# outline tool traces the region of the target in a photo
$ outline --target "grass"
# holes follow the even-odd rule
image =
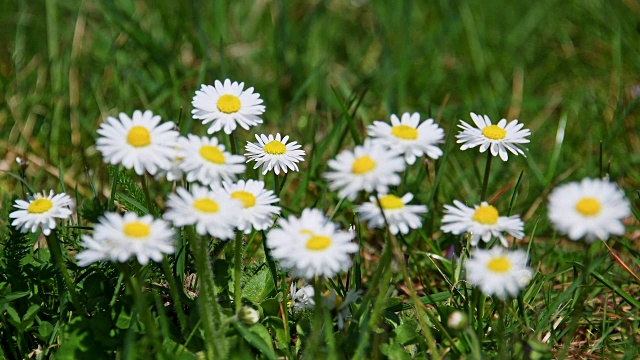
[[[254,87],[266,103],[265,123],[254,131],[236,131],[238,145],[252,140],[254,133],[282,132],[304,145],[308,155],[299,172],[287,176],[280,193],[283,215],[299,214],[304,207],[318,207],[346,227],[354,222],[353,202],[340,202],[321,179],[328,159],[362,141],[368,124],[410,110],[435,118],[448,136],[442,159],[408,172],[398,191],[412,191],[416,202],[430,207],[422,229],[398,240],[409,268],[406,276],[396,253],[392,266],[376,272],[388,237],[356,222],[361,250],[350,273],[335,280],[335,288],[354,287],[365,290],[364,302],[353,308],[355,322],[343,330],[325,328],[317,355],[332,358],[426,358],[431,349],[424,327],[432,333],[437,353],[450,358],[500,355],[501,344],[507,344],[509,358],[637,358],[640,298],[638,228],[640,173],[640,141],[638,127],[639,36],[640,6],[635,2],[542,0],[530,5],[523,2],[394,2],[372,1],[144,2],[146,1],[87,1],[3,2],[0,6],[0,92],[4,96],[0,106],[0,219],[3,229],[0,250],[0,340],[2,357],[144,357],[151,352],[188,358],[207,350],[205,326],[194,296],[201,289],[192,282],[197,270],[186,240],[168,263],[142,267],[101,264],[79,269],[73,260],[80,238],[104,210],[119,208],[142,213],[150,211],[137,179],[129,170],[107,167],[95,149],[96,129],[108,115],[148,108],[166,119],[179,122],[181,132],[205,135],[205,127],[190,118],[191,99],[201,84],[228,77]],[[471,332],[447,328],[447,318],[454,309],[473,315],[472,291],[460,275],[459,266],[444,256],[447,249],[461,240],[439,232],[442,206],[458,199],[474,204],[480,200],[485,161],[475,150],[460,151],[453,138],[459,118],[468,121],[470,111],[488,114],[492,119],[517,118],[532,130],[527,156],[492,162],[486,197],[499,208],[522,216],[528,236],[516,246],[529,250],[536,276],[520,297],[504,306],[487,298],[482,318],[469,317]],[[293,318],[279,308],[286,305],[287,277],[264,255],[261,232],[246,238],[242,278],[244,300],[262,310],[262,322],[249,328],[233,320],[233,246],[214,245],[210,250],[215,282],[213,286],[222,308],[225,348],[239,358],[308,357],[305,346],[314,341],[310,318]],[[636,216],[626,220],[627,233],[604,244],[573,243],[554,233],[546,216],[546,196],[559,183],[607,174],[626,192]],[[8,215],[14,199],[25,197],[28,187],[68,192],[78,203],[78,217],[60,228],[52,240],[61,242],[64,261],[54,261],[56,245],[35,234],[20,234],[11,227]],[[171,184],[151,182],[149,187],[159,212]],[[14,159],[18,156],[31,162],[23,178]],[[131,279],[146,282],[144,295],[135,293]],[[504,329],[498,335],[497,312],[506,311]],[[185,319],[180,319],[175,300],[181,301]],[[71,275],[70,287],[62,274]]]

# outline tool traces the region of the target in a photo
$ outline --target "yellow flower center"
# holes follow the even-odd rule
[[[339,309],[342,305],[344,301],[344,298],[341,296],[337,294],[335,294],[335,309]],[[323,292],[322,295],[327,298],[330,297],[331,291],[329,290],[327,290]]]
[[[30,213],[39,214],[44,213],[48,211],[53,207],[53,203],[49,199],[43,198],[33,200],[28,207],[27,211]]]
[[[402,199],[396,196],[388,194],[380,198],[380,203],[383,209],[399,209],[404,207],[404,203],[403,203]]]
[[[397,125],[392,127],[391,132],[395,137],[400,138],[406,140],[414,140],[418,137],[418,133],[417,129],[414,128],[406,125]]]
[[[591,197],[586,197],[577,202],[575,207],[578,212],[583,215],[588,217],[597,215],[601,211],[601,206],[600,202],[596,199]]]
[[[253,207],[256,203],[256,197],[251,193],[246,191],[240,190],[236,191],[235,191],[231,194],[231,198],[239,200],[243,203],[244,208],[248,208]]]
[[[367,155],[365,155],[358,158],[353,162],[352,167],[352,171],[354,174],[361,175],[366,173],[370,171],[376,167],[376,162]]]
[[[229,94],[225,94],[220,96],[217,103],[217,106],[220,111],[227,114],[235,113],[239,110],[241,106],[241,102],[239,98],[233,95]]]
[[[264,145],[264,151],[269,154],[272,155],[281,155],[286,153],[286,147],[282,142],[275,140],[272,141]]]
[[[150,236],[150,226],[139,221],[130,222],[125,224],[123,228],[124,234],[130,237],[139,238],[144,238]]]
[[[505,138],[506,136],[506,130],[497,126],[498,125],[491,125],[486,127],[482,130],[482,134],[486,137],[493,140],[500,140]]]
[[[133,126],[129,131],[127,135],[127,141],[131,146],[138,147],[143,147],[148,146],[151,142],[151,136],[149,130],[142,126]]]
[[[198,210],[205,213],[214,213],[218,212],[219,208],[219,206],[217,202],[208,198],[199,198],[201,199],[196,199],[193,204],[193,207]]]
[[[508,272],[511,268],[511,263],[508,258],[507,258],[503,256],[499,256],[491,259],[487,264],[487,269],[495,273],[504,273]]]
[[[496,208],[490,205],[480,206],[475,212],[472,218],[475,222],[486,225],[492,225],[497,223],[499,215],[499,213]]]
[[[310,237],[306,243],[306,248],[310,250],[316,251],[320,251],[325,249],[331,245],[331,238],[326,236],[318,235],[309,230],[300,230],[300,234],[310,235]]]
[[[199,154],[206,160],[216,164],[225,164],[225,156],[216,146],[204,145],[199,149]]]

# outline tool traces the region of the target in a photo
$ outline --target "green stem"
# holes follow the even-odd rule
[[[310,359],[316,359],[315,355],[322,341],[322,337],[323,315],[324,309],[322,295],[322,288],[320,279],[317,275],[313,283],[314,289],[314,296],[315,306],[313,319],[311,333],[311,339],[306,351],[305,358]]]
[[[131,270],[127,264],[121,264],[120,268],[124,275],[127,287],[133,295],[138,312],[141,316],[141,319],[145,326],[145,329],[148,335],[148,338],[151,342],[155,353],[160,354],[162,353],[162,348],[160,344],[160,339],[157,332],[156,325],[153,320],[153,318],[146,300],[145,295],[142,291],[142,286],[143,280],[139,280],[136,275],[132,274]]]
[[[405,262],[404,256],[396,239],[393,235],[389,233],[390,240],[395,251],[396,261],[400,265],[401,271],[411,299],[414,304],[414,308],[416,309],[417,317],[421,328],[426,339],[427,345],[431,353],[431,357],[437,359],[441,358],[440,354],[438,353],[435,340],[428,326],[421,315],[421,310],[425,312],[430,317],[431,315],[421,302],[418,297]],[[436,324],[437,319],[431,319]]]
[[[212,270],[208,255],[208,250],[204,240],[196,238],[195,232],[193,226],[188,226],[186,228],[195,261],[200,287],[198,302],[202,318],[207,348],[207,357],[210,359],[220,359],[225,357],[226,351],[224,351],[225,346],[223,342],[223,333],[220,329],[222,315],[215,294],[215,290]]]
[[[279,196],[280,189],[279,188],[279,184],[278,175],[275,174],[275,172],[273,172],[274,184],[274,194],[275,192],[276,196]]]
[[[484,335],[483,317],[484,311],[484,307],[486,299],[484,294],[476,286],[473,290],[473,297],[476,307],[476,333],[479,343],[482,344]]]
[[[379,271],[374,274],[374,281],[375,279],[375,275],[382,275],[382,277],[378,276],[378,280],[375,287],[370,287],[367,296],[369,296],[376,291],[378,291],[377,295],[373,303],[373,308],[369,319],[364,328],[360,328],[359,331],[361,335],[355,352],[352,360],[360,360],[365,358],[365,349],[370,345],[369,341],[372,331],[371,331],[379,320],[387,296],[387,292],[391,278],[391,274],[392,272],[389,266],[391,255],[391,246],[389,242],[387,242],[380,259]],[[360,308],[361,310],[368,309],[368,305],[365,306],[365,301]],[[384,284],[382,288],[378,289],[378,284]],[[353,317],[358,319],[362,316],[357,316]]]
[[[64,258],[62,252],[62,248],[58,238],[57,230],[54,229],[50,235],[45,237],[51,254],[52,254],[55,265],[57,266],[62,275],[74,306],[79,310],[82,308],[78,299],[75,285],[69,274],[66,266],[64,262]],[[86,315],[86,309],[85,312]]]
[[[235,245],[234,268],[234,298],[236,313],[239,311],[242,305],[242,291],[241,287],[242,267],[242,255],[243,235],[242,231],[238,230],[236,234]]]
[[[485,171],[482,185],[481,196],[481,201],[485,201],[487,188],[488,186],[491,163],[493,157],[490,151],[491,150],[487,150],[487,159],[485,167]]]
[[[498,338],[498,359],[502,360],[507,359],[507,346],[505,342],[506,322],[504,308],[506,305],[506,301],[500,301],[498,305],[498,313],[497,326]]]
[[[162,267],[165,277],[168,281],[170,292],[171,293],[178,318],[181,328],[181,332],[184,334],[187,329],[187,324],[185,315],[182,306],[180,298],[180,294],[178,291],[178,285],[175,278],[170,266],[168,259],[164,256],[162,262]]]
[[[233,133],[229,134],[230,146],[230,151],[234,154],[238,153],[237,152],[237,150],[235,138],[235,132],[231,132]]]
[[[147,174],[145,174],[141,176],[141,180],[142,188],[147,204],[148,212],[150,214],[155,215],[154,213],[153,202],[152,202],[147,182]]]

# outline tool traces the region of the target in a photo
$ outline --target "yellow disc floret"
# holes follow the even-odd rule
[[[506,130],[496,125],[491,125],[482,129],[482,134],[486,137],[493,140],[500,140],[505,138],[506,136]]]
[[[36,199],[30,203],[27,209],[29,213],[39,214],[44,213],[48,211],[53,207],[53,203],[49,199],[43,198],[38,198],[40,199]]]
[[[265,143],[264,150],[265,152],[271,155],[282,155],[286,153],[286,147],[282,142],[275,140],[274,140],[270,142],[266,144]]]
[[[193,207],[198,210],[205,213],[214,213],[218,212],[219,208],[219,206],[217,202],[211,199],[207,198],[199,198],[201,199],[196,199],[193,204]]]
[[[199,149],[199,154],[205,159],[210,162],[217,164],[225,164],[225,156],[216,146],[204,145]]]
[[[320,251],[325,249],[331,245],[331,238],[326,236],[317,235],[313,235],[307,240],[306,244],[306,248],[310,250],[316,251]]]
[[[588,217],[597,215],[601,211],[601,206],[600,202],[596,199],[591,197],[586,197],[578,201],[575,207],[578,212],[584,216]]]
[[[123,233],[129,237],[140,238],[144,238],[149,236],[151,230],[150,226],[144,223],[138,221],[134,221],[125,224],[123,228]]]
[[[475,212],[472,218],[475,222],[486,225],[492,225],[497,223],[499,217],[499,213],[496,208],[490,205],[480,206]]]
[[[394,195],[387,194],[387,195],[382,196],[380,199],[380,203],[383,209],[387,210],[394,209],[399,209],[404,207],[404,203],[403,203],[402,199]]]
[[[413,140],[417,139],[418,135],[418,130],[410,126],[404,125],[397,125],[392,127],[391,132],[393,136],[406,140]]]
[[[358,158],[353,162],[352,167],[352,171],[354,174],[361,175],[366,173],[372,170],[376,167],[376,162],[367,155],[365,155]]]
[[[248,208],[253,207],[256,203],[256,197],[251,193],[246,191],[240,190],[231,193],[230,197],[239,200],[243,203],[244,208]]]
[[[511,268],[511,263],[508,258],[507,258],[503,256],[499,256],[492,258],[487,264],[487,269],[495,273],[504,273],[508,272]]]
[[[133,126],[129,131],[127,135],[127,143],[135,147],[143,147],[148,146],[151,142],[151,137],[150,133],[148,129],[142,126]]]
[[[225,94],[220,96],[217,103],[217,108],[222,112],[227,114],[231,114],[237,112],[241,106],[241,102],[239,98],[233,95],[229,94]]]

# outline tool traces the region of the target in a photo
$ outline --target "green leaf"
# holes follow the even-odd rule
[[[261,324],[255,324],[252,328],[258,325],[266,332],[269,342],[265,344],[263,337],[250,330],[246,328],[235,319],[232,323],[234,327],[238,332],[247,342],[261,353],[266,357],[271,360],[276,360],[276,356],[273,349],[268,332]],[[263,330],[256,330],[257,332],[261,332]]]
[[[39,325],[38,328],[38,332],[41,339],[47,341],[51,334],[52,334],[53,330],[54,329],[52,324],[46,321],[42,321]]]
[[[402,324],[393,330],[392,334],[393,333],[397,342],[402,345],[407,345],[416,343],[420,340],[421,336],[417,330],[419,326],[418,322],[416,320],[409,318],[402,318]]]
[[[273,284],[269,270],[267,266],[263,266],[259,271],[252,276],[250,278],[245,284],[243,290],[243,297],[244,297],[254,303],[258,304],[265,300],[274,288]]]

